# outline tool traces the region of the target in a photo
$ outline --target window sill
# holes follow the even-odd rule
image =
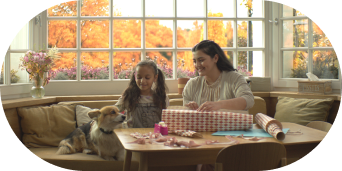
[[[45,96],[44,98],[40,99],[35,99],[30,97],[14,99],[6,100],[2,100],[3,109],[7,109],[14,108],[18,107],[31,106],[56,103],[64,101],[78,101],[101,100],[118,100],[120,96],[121,95],[81,95],[79,96]],[[254,96],[258,96],[263,98],[284,96],[296,98],[312,98],[316,99],[331,98],[337,101],[341,101],[341,95],[339,94],[322,95],[306,94],[300,94],[297,92],[286,92],[276,91],[273,91],[269,92],[253,92]],[[170,100],[171,99],[182,98],[182,95],[177,93],[172,93],[168,94],[168,96]]]

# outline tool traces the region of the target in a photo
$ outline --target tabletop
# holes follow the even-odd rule
[[[171,150],[175,151],[182,150],[207,150],[215,148],[215,149],[222,148],[227,146],[227,144],[218,144],[204,145],[197,147],[193,148],[175,147],[164,146],[164,143],[160,143],[154,144],[147,143],[143,145],[139,144],[131,143],[127,143],[136,140],[136,139],[129,135],[132,133],[138,132],[141,133],[146,133],[153,132],[153,128],[132,128],[128,129],[115,129],[114,131],[120,140],[122,144],[126,150],[140,152],[167,151]],[[322,131],[311,128],[293,123],[282,122],[283,128],[290,128],[290,132],[298,131],[303,134],[297,135],[286,135],[284,140],[280,141],[273,138],[265,138],[256,142],[278,142],[284,145],[295,145],[313,143],[319,143],[325,137],[326,133]],[[192,140],[198,144],[203,144],[207,140],[213,140],[211,141],[218,140],[220,143],[229,142],[231,141],[223,136],[214,136],[210,135],[214,132],[200,132],[203,136],[203,138],[195,138],[183,137],[171,134],[168,135],[177,137],[178,141],[188,141]],[[241,143],[256,143],[255,141],[251,141],[240,138],[233,137]],[[261,127],[255,124],[252,128],[259,129]]]

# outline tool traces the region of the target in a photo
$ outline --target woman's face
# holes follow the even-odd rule
[[[155,74],[152,67],[148,66],[138,66],[136,70],[136,75],[135,80],[137,84],[141,91],[141,93],[149,93],[154,82],[157,80],[158,76],[159,75],[155,75]]]
[[[216,54],[213,59],[208,55],[204,53],[200,50],[193,52],[193,63],[195,68],[198,72],[200,76],[205,76],[209,74],[213,69],[217,68],[217,64],[216,63],[218,60],[218,55]]]

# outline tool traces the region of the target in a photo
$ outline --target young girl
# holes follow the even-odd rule
[[[162,109],[166,109],[170,103],[165,91],[169,91],[165,83],[165,79],[163,74],[154,62],[150,60],[145,60],[137,63],[136,69],[133,73],[128,87],[123,93],[115,105],[120,111],[126,110],[127,115],[126,119],[122,125],[126,128],[153,128],[155,123],[158,123],[161,119]]]

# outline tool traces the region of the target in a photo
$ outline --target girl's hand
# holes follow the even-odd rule
[[[201,112],[205,111],[209,111],[208,112],[212,111],[216,111],[222,108],[221,107],[221,106],[219,102],[214,102],[208,101],[204,103],[196,110]]]
[[[197,110],[199,108],[197,103],[193,101],[190,102],[184,106],[191,108],[193,110]]]

